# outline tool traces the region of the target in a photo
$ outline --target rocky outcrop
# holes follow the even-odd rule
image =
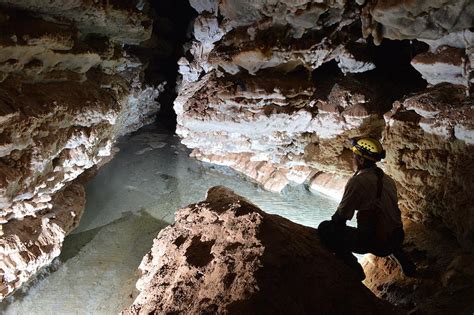
[[[381,258],[370,255],[366,256],[363,266],[368,277],[364,282],[368,288],[378,296],[396,305],[402,306],[414,313],[421,314],[470,314],[474,309],[474,274],[473,270],[474,256],[472,252],[462,248],[450,237],[450,233],[443,229],[439,222],[435,222],[420,224],[406,219],[404,223],[406,234],[405,247],[411,252],[411,256],[416,260],[418,271],[418,276],[414,278],[408,278],[403,275],[395,262],[386,258]]]
[[[399,193],[404,213],[414,221],[426,222],[436,218],[442,221],[447,228],[451,230],[461,244],[468,248],[474,249],[474,215],[469,192],[474,189],[473,182],[469,180],[474,174],[471,166],[474,162],[474,117],[472,97],[466,97],[463,88],[447,84],[434,87],[396,104],[393,110],[386,115],[387,123],[385,134],[385,147],[389,153],[384,163],[386,171],[399,182]]]
[[[430,84],[448,82],[470,88],[471,72],[470,60],[472,53],[471,11],[469,3],[448,4],[442,1],[433,5],[412,3],[405,5],[388,1],[328,2],[319,3],[278,1],[191,1],[191,5],[200,13],[194,24],[194,41],[188,46],[190,57],[179,60],[182,79],[179,95],[175,102],[178,123],[177,132],[187,146],[195,149],[194,156],[203,160],[228,165],[240,171],[265,165],[266,172],[242,171],[269,189],[279,191],[292,181],[286,174],[295,172],[295,167],[306,169],[304,181],[311,180],[310,175],[321,171],[333,174],[341,171],[347,175],[351,172],[350,157],[345,138],[361,134],[370,134],[380,137],[383,124],[382,115],[390,110],[393,100],[404,95],[386,88],[382,85],[415,85],[408,82],[390,81],[383,68],[378,72],[373,72],[379,62],[369,36],[379,45],[382,38],[423,40],[430,45],[430,52],[411,47],[407,58],[413,58],[412,64]],[[320,67],[331,62],[337,65],[339,73],[334,69],[330,72],[319,71]],[[441,12],[457,18],[455,23],[442,23]],[[411,19],[412,24],[406,26],[405,22]],[[404,92],[417,91],[415,87]],[[372,75],[357,75],[368,72]],[[390,101],[387,93],[393,94]]]
[[[352,271],[321,246],[315,230],[294,223],[279,216],[266,214],[248,201],[224,187],[214,187],[208,191],[206,200],[177,211],[175,223],[161,231],[155,240],[152,250],[145,256],[140,265],[142,276],[136,285],[140,293],[131,307],[123,313],[128,314],[169,313],[243,313],[247,314],[276,313],[280,314],[353,313],[369,314],[390,313],[394,311],[391,305],[375,298],[356,278]]]
[[[51,203],[51,208],[43,211],[34,216],[29,216],[20,221],[15,219],[6,224],[1,225],[0,248],[0,277],[2,281],[0,285],[0,298],[3,298],[18,288],[43,267],[51,263],[55,257],[59,256],[63,241],[67,234],[77,227],[84,208],[85,200],[85,194],[83,186],[79,184],[73,184],[53,196]]]
[[[429,89],[395,104],[394,109],[386,115],[387,125],[384,135],[384,143],[388,153],[384,163],[385,169],[397,182],[402,212],[405,218],[406,245],[417,264],[419,275],[415,278],[404,277],[395,263],[389,259],[383,258],[369,257],[365,264],[365,271],[369,275],[366,283],[371,290],[379,296],[393,303],[403,305],[422,314],[455,313],[459,314],[470,313],[474,310],[473,302],[473,272],[472,265],[474,261],[474,219],[471,192],[474,188],[472,180],[474,148],[473,143],[474,130],[472,97],[466,97],[464,87],[443,84]]]
[[[78,204],[70,205],[74,210],[56,206],[55,201],[69,191],[69,185],[85,171],[107,160],[116,137],[135,130],[147,123],[152,122],[159,107],[155,100],[161,90],[161,86],[153,87],[145,86],[143,78],[144,66],[140,60],[129,53],[126,45],[135,45],[148,39],[151,35],[151,20],[143,7],[135,3],[71,1],[67,2],[33,1],[0,1],[0,129],[0,222],[4,231],[12,231],[8,237],[14,237],[15,231],[32,231],[31,224],[42,225],[41,250],[34,249],[26,255],[23,242],[27,242],[25,232],[13,246],[4,236],[0,239],[10,249],[3,252],[7,267],[3,268],[2,291],[3,296],[15,289],[42,266],[48,264],[59,252],[63,238],[75,226],[69,223],[58,232],[49,232],[46,218],[64,210],[66,216],[74,213],[74,222],[78,221],[84,204],[84,194],[77,194],[73,200]]]
[[[458,292],[460,301],[468,301],[472,270],[468,268],[473,250],[472,191],[473,122],[472,81],[473,44],[472,33],[474,10],[470,1],[345,1],[316,3],[309,1],[217,1],[190,1],[200,14],[194,25],[195,40],[189,45],[187,59],[182,58],[179,64],[183,79],[175,106],[178,117],[177,132],[198,159],[231,166],[261,183],[269,190],[280,191],[290,182],[304,183],[326,193],[340,191],[337,175],[350,175],[351,152],[346,141],[351,136],[371,134],[382,139],[389,156],[380,166],[397,182],[403,215],[407,220],[407,241],[419,267],[431,265],[428,278],[413,280],[403,278],[394,264],[386,259],[372,259],[366,265],[369,287],[380,296],[413,309],[416,303],[418,312],[432,312],[437,308],[449,310],[449,292]],[[438,239],[443,239],[443,252],[435,248]],[[469,310],[468,303],[461,302],[458,310]],[[427,84],[417,84],[420,74]]]

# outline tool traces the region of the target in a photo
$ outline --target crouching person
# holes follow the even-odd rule
[[[356,272],[359,279],[364,281],[365,277],[364,272],[353,253],[363,254],[370,253],[380,257],[390,256],[397,260],[406,276],[416,276],[416,267],[402,249],[404,234],[398,202],[396,187],[394,181],[379,168],[375,164],[385,157],[385,152],[378,140],[368,137],[351,139],[353,155],[353,166],[356,172],[346,185],[342,199],[335,213],[330,220],[322,222],[318,228],[318,233],[323,244],[332,251],[350,267]],[[346,226],[346,221],[353,218],[355,211],[357,211],[357,228]]]

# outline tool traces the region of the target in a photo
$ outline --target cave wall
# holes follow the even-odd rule
[[[380,296],[418,312],[455,311],[472,311],[472,264],[474,215],[471,196],[474,135],[472,90],[473,32],[474,4],[470,1],[252,1],[236,0],[232,1],[189,1],[200,14],[194,25],[194,40],[190,43],[187,56],[179,61],[183,77],[175,107],[178,117],[177,132],[197,159],[231,166],[259,182],[268,190],[281,191],[289,182],[303,183],[320,190],[334,187],[339,177],[351,175],[349,137],[368,133],[381,139],[387,151],[387,157],[380,165],[397,183],[407,237],[406,244],[421,270],[422,278],[408,279],[402,275],[396,264],[385,258],[369,257],[364,264],[368,276],[367,285]]]
[[[174,108],[177,115],[177,133],[198,159],[231,166],[261,183],[267,190],[280,191],[289,183],[305,183],[317,190],[329,192],[339,190],[344,179],[351,174],[349,137],[365,134],[381,137],[389,155],[381,166],[397,181],[403,215],[406,220],[407,245],[419,264],[431,274],[429,281],[405,279],[391,261],[371,257],[365,264],[368,286],[381,297],[407,306],[422,305],[422,310],[432,310],[436,301],[440,308],[450,305],[449,294],[458,294],[463,297],[458,305],[468,308],[472,290],[473,214],[472,208],[473,122],[472,81],[474,4],[469,0],[459,1],[311,1],[189,0],[198,15],[194,22],[194,39],[185,45],[185,56],[178,61],[180,79]],[[84,195],[80,177],[109,158],[115,138],[152,121],[160,106],[155,101],[163,88],[159,79],[152,86],[144,84],[144,72],[147,56],[139,53],[150,48],[153,22],[146,1],[88,1],[0,0],[0,206],[1,233],[0,298],[10,293],[58,255],[64,236],[76,226],[83,209]]]
[[[200,13],[194,24],[194,40],[189,45],[188,57],[180,60],[180,71],[183,77],[175,107],[178,117],[177,132],[187,146],[195,149],[193,155],[202,160],[230,165],[262,183],[267,189],[279,191],[290,181],[302,182],[321,172],[351,174],[350,155],[345,139],[360,134],[371,134],[380,137],[385,125],[383,115],[391,109],[394,102],[413,92],[420,91],[427,85],[420,75],[430,84],[445,82],[462,85],[468,90],[470,85],[473,33],[468,30],[472,23],[473,9],[470,2],[442,2],[431,5],[423,3],[402,5],[396,2],[374,1],[356,3],[351,1],[325,2],[297,1],[191,1],[192,6]],[[408,43],[402,39],[424,40],[428,45]],[[450,16],[457,16],[453,21],[444,21]],[[461,140],[465,140],[463,135],[457,133]],[[383,37],[401,42],[391,42]]]
[[[129,48],[141,44],[146,46],[152,31],[152,22],[146,5],[141,1],[124,2],[60,1],[2,1],[0,5],[0,124],[1,135],[0,156],[0,219],[1,223],[0,254],[0,298],[9,294],[23,283],[40,268],[48,264],[59,254],[64,237],[77,226],[84,207],[85,195],[79,177],[86,171],[106,162],[111,157],[113,144],[116,138],[153,121],[159,105],[155,100],[162,89],[162,85],[148,86],[144,83],[144,62],[131,54]]]

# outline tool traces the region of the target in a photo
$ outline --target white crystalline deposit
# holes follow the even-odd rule
[[[0,221],[5,222],[12,218],[20,218],[51,207],[48,198],[86,170],[101,162],[110,152],[112,144],[118,136],[131,132],[151,121],[159,106],[155,100],[163,87],[147,87],[141,82],[143,67],[138,59],[125,53],[117,42],[128,43],[139,42],[151,36],[149,32],[142,33],[132,41],[123,41],[124,37],[144,31],[141,22],[149,21],[148,16],[131,7],[103,7],[99,4],[71,1],[57,8],[56,2],[30,1],[14,4],[7,1],[0,1],[6,5],[36,12],[34,19],[28,15],[5,13],[5,18],[1,20],[0,70],[3,74],[0,86],[1,103],[0,128],[2,135],[0,154],[2,158],[0,188]],[[107,28],[100,33],[101,27],[94,31],[102,36],[99,40],[93,36],[86,37],[82,25],[98,23]],[[60,23],[55,19],[63,17],[75,20],[74,24]],[[116,33],[121,26],[120,36]],[[96,12],[89,16],[86,12]]]
[[[242,75],[220,75],[216,72],[211,72],[200,81],[188,85],[175,102],[175,109],[178,114],[177,133],[183,138],[182,143],[191,148],[196,149],[192,155],[202,160],[230,166],[261,182],[267,189],[281,191],[289,182],[302,183],[310,176],[312,167],[326,169],[324,165],[332,165],[344,149],[344,141],[349,135],[361,133],[363,128],[372,128],[373,132],[379,132],[382,121],[372,107],[371,100],[373,95],[354,84],[335,85],[325,100],[315,98],[314,94],[316,89],[303,73],[294,73],[283,78],[275,72],[268,72],[260,76]],[[318,157],[314,157],[312,152],[307,152],[306,148],[310,145],[317,145],[322,141],[338,143],[337,148],[329,150],[319,150]],[[342,169],[349,169],[350,165],[342,165]]]
[[[465,96],[465,93],[461,87],[457,87],[447,84],[443,84],[430,89],[424,92],[409,98],[401,105],[404,110],[412,110],[420,116],[419,125],[426,133],[436,135],[448,140],[452,140],[457,139],[463,141],[467,144],[472,144],[472,139],[474,136],[473,105],[469,98]]]
[[[194,24],[194,40],[187,46],[193,58],[180,58],[179,68],[182,78],[174,108],[177,114],[177,132],[183,139],[184,144],[194,149],[194,156],[205,161],[231,166],[262,183],[268,189],[280,191],[289,182],[301,183],[308,179],[314,169],[320,170],[350,172],[350,164],[345,157],[338,163],[345,148],[344,139],[364,132],[379,135],[383,124],[379,106],[375,101],[377,92],[364,90],[363,85],[351,83],[353,79],[340,78],[346,86],[338,90],[336,81],[317,77],[317,84],[312,78],[312,71],[330,61],[335,60],[344,74],[366,72],[375,68],[375,64],[365,57],[364,48],[367,43],[348,27],[359,20],[358,12],[351,5],[340,2],[282,1],[259,1],[233,0],[229,1],[191,1],[191,5],[200,13]],[[320,150],[320,144],[331,142],[329,150]]]
[[[105,162],[111,154],[112,147],[117,137],[136,130],[145,124],[150,123],[159,108],[156,98],[164,86],[148,87],[143,82],[143,65],[139,60],[124,51],[123,44],[137,44],[151,37],[151,21],[147,14],[136,8],[137,3],[110,4],[94,2],[74,1],[65,2],[32,0],[19,2],[1,1],[0,38],[0,221],[2,231],[12,231],[0,237],[0,242],[13,250],[5,252],[3,261],[9,265],[0,268],[7,275],[1,284],[2,297],[10,293],[35,273],[40,267],[48,264],[59,254],[63,238],[75,227],[69,223],[79,221],[84,204],[84,194],[78,194],[74,204],[55,206],[55,201],[85,171]],[[29,235],[20,236],[21,231],[35,232],[29,230],[29,224],[38,224],[42,232],[37,249],[33,243],[25,245]],[[55,228],[53,215],[66,218],[66,227]],[[11,10],[5,7],[26,10],[29,14]]]
[[[0,279],[2,279],[0,285],[0,300],[9,294],[16,290],[41,268],[51,263],[60,253],[64,237],[78,225],[81,216],[84,208],[85,198],[85,193],[82,185],[74,184],[69,186],[66,190],[56,194],[52,202],[52,207],[45,216],[28,217],[22,220],[13,220],[2,226],[3,234],[0,238]]]

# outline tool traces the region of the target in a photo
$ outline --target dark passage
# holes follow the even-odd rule
[[[153,20],[153,34],[149,42],[141,47],[130,47],[129,49],[143,61],[148,63],[148,67],[145,71],[145,83],[156,86],[165,81],[166,81],[165,91],[161,93],[157,100],[162,107],[157,115],[157,122],[169,132],[174,133],[176,126],[176,115],[173,109],[173,103],[177,95],[176,90],[176,86],[178,75],[178,61],[184,54],[183,45],[192,38],[192,23],[197,13],[190,5],[188,0],[175,0],[171,1],[156,0],[150,1]]]
[[[164,126],[169,132],[174,132],[176,127],[176,115],[173,109],[173,102],[177,95],[176,90],[176,85],[178,73],[178,60],[184,55],[183,46],[186,41],[189,41],[192,30],[192,22],[198,13],[192,8],[187,0],[161,1],[156,0],[151,2],[156,17],[154,20],[154,36],[156,36],[157,45],[154,56],[145,74],[146,80],[154,83],[164,81],[168,82],[163,93],[160,95],[158,100],[161,105],[161,109],[157,116],[157,122]]]

